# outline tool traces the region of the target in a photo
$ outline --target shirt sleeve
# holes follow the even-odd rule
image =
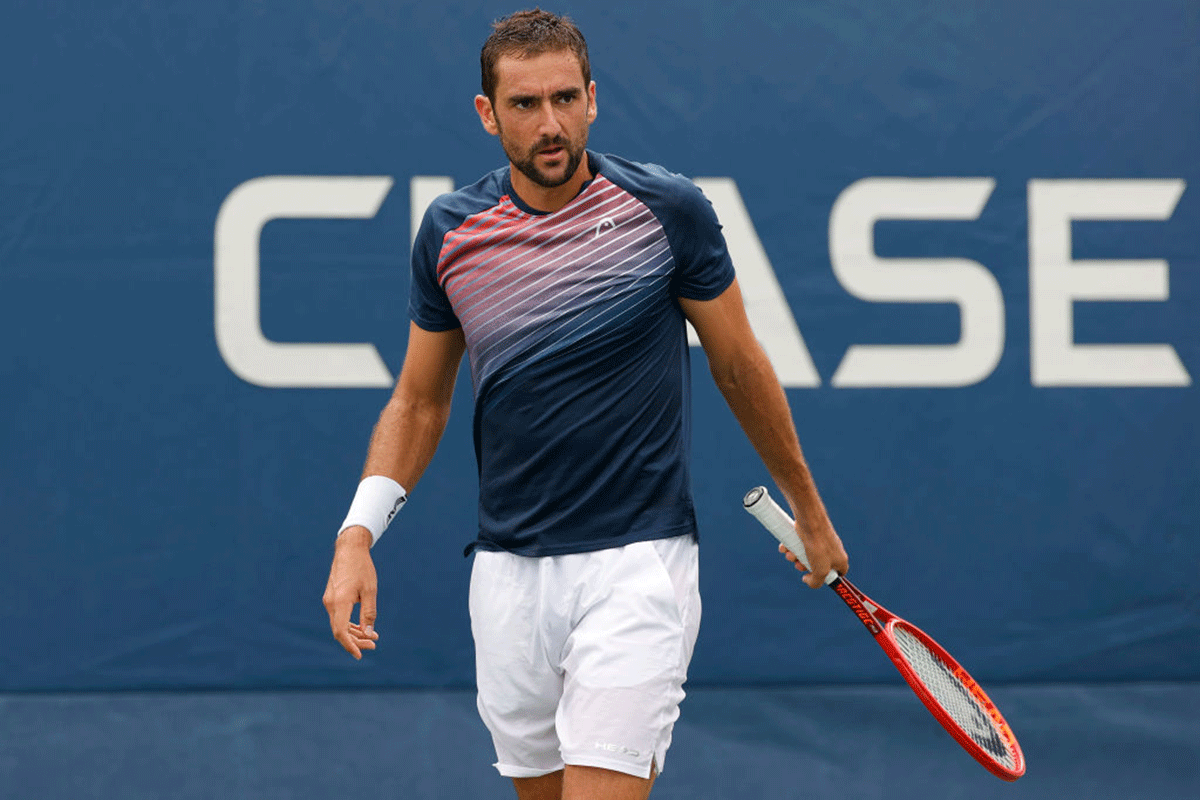
[[[450,330],[461,327],[448,298],[438,279],[437,269],[442,243],[445,233],[435,221],[435,210],[433,204],[425,213],[412,250],[409,304],[410,320],[423,329],[434,332]]]
[[[734,267],[713,206],[699,188],[690,180],[680,179],[676,185],[674,212],[665,226],[676,263],[673,290],[677,297],[699,300],[710,300],[720,295],[731,285],[735,277]]]

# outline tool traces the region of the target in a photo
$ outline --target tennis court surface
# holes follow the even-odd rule
[[[1065,800],[1196,800],[1200,793],[1200,685],[1185,683],[989,687],[1019,735],[1029,762],[1028,774],[1013,785],[997,780],[961,751],[903,686],[747,689],[696,688],[688,695],[663,774],[652,797],[656,800],[724,800],[728,798],[855,798],[859,800],[990,800]],[[506,798],[516,796],[490,765],[490,742],[476,714],[471,691],[116,693],[0,696],[0,796],[13,800],[142,800],[376,798]]]

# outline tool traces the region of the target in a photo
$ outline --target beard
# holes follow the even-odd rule
[[[555,188],[568,182],[574,175],[585,155],[586,141],[586,130],[583,141],[574,146],[566,136],[559,135],[551,139],[543,139],[525,153],[521,153],[515,144],[507,140],[502,131],[500,137],[502,146],[509,159],[516,168],[531,181],[537,185],[546,188]],[[539,152],[552,147],[562,147],[566,155],[566,161],[561,175],[551,175],[541,169],[536,162]]]

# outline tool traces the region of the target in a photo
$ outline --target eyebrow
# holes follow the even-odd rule
[[[552,99],[564,99],[569,98],[573,99],[582,96],[582,91],[578,86],[560,90],[554,92],[550,95]],[[509,97],[507,102],[514,105],[517,104],[537,101],[540,96],[532,94],[521,94]]]

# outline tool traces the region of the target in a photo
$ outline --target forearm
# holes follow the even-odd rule
[[[362,476],[383,475],[392,479],[411,492],[431,462],[449,418],[449,404],[416,400],[397,393],[389,401],[381,413],[373,432]]]
[[[411,323],[408,348],[399,380],[373,431],[363,476],[380,475],[390,478],[409,491],[413,489],[430,463],[448,421],[458,368],[466,346],[460,329],[442,332],[428,332]]]
[[[383,410],[373,432],[361,483],[338,539],[339,546],[352,543],[355,547],[370,547],[381,535],[396,512],[404,503],[406,492],[412,490],[429,464],[448,419],[448,404],[415,402],[397,392]]]
[[[820,526],[828,517],[801,449],[786,396],[765,353],[756,343],[749,351],[721,371],[714,370],[713,376],[726,401],[748,438],[787,500],[797,518],[808,530]]]
[[[680,305],[698,333],[708,358],[713,377],[735,416],[790,505],[797,522],[797,531],[804,543],[814,573],[807,575],[804,581],[811,587],[818,587],[831,569],[843,575],[848,568],[847,556],[827,514],[801,450],[785,394],[766,355],[754,335],[746,315],[736,279],[722,295],[707,301],[680,299]]]

